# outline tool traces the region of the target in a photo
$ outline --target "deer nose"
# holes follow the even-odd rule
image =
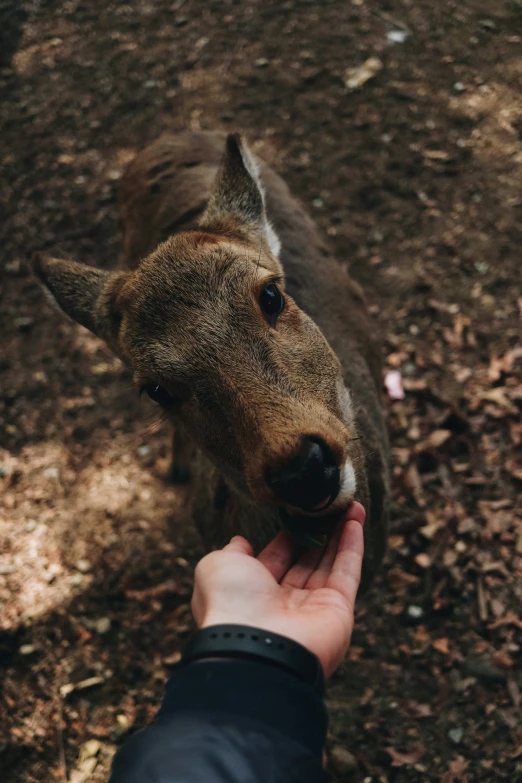
[[[307,436],[302,439],[298,453],[290,461],[275,469],[268,469],[265,476],[267,483],[276,495],[288,504],[306,511],[318,511],[330,505],[338,494],[340,486],[340,477],[339,468],[334,456],[328,447],[320,438],[313,436]]]

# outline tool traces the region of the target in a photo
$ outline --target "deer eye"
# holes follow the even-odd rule
[[[269,284],[263,288],[259,297],[259,304],[263,312],[267,317],[270,326],[274,327],[278,316],[283,311],[285,303],[284,297],[276,284]]]
[[[176,401],[176,398],[172,395],[163,387],[157,384],[152,383],[150,384],[146,384],[140,387],[140,395],[143,393],[147,393],[152,400],[164,407],[170,405]]]

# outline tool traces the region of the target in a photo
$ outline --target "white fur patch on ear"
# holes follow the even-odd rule
[[[259,165],[246,143],[241,139],[240,147],[240,151],[244,166],[258,187],[263,197],[264,202],[264,190],[259,173]]]
[[[240,147],[241,155],[245,168],[256,184],[260,192],[262,199],[264,208],[266,208],[265,191],[260,176],[259,169],[259,165],[257,161],[246,143],[242,141]],[[281,243],[275,231],[267,219],[265,217],[265,224],[264,228],[267,240],[271,253],[278,258],[281,250]]]
[[[268,242],[271,252],[275,257],[279,258],[280,253],[281,249],[281,243],[275,231],[271,225],[267,220],[265,223],[265,230]]]
[[[337,389],[338,401],[341,412],[341,417],[345,426],[350,425],[354,419],[354,415],[353,406],[350,394],[344,383],[343,379],[339,378],[337,382]]]

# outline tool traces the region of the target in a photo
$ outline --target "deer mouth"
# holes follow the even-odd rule
[[[319,512],[323,511],[329,507],[332,503],[336,496],[332,494],[327,496],[324,500],[312,508],[312,512]]]
[[[338,508],[324,515],[324,511],[334,502],[332,500],[314,514],[306,514],[300,513],[296,510],[280,509],[281,526],[290,533],[295,543],[299,546],[311,547],[316,546],[326,546],[337,526],[345,515],[349,505]],[[322,510],[323,515],[319,516]]]
[[[355,473],[351,464],[348,460],[341,469],[340,474],[341,481],[337,489],[311,508],[305,509],[287,504],[280,512],[282,526],[290,532],[296,544],[304,546],[325,546],[337,526],[346,514],[354,498],[356,487]]]

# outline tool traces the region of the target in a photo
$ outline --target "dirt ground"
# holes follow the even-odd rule
[[[0,721],[0,777],[3,783],[105,782],[113,753],[128,735],[154,717],[168,672],[192,627],[189,612],[192,570],[202,550],[190,522],[190,494],[165,483],[169,435],[145,400],[139,401],[128,375],[97,340],[50,308],[32,276],[28,260],[34,250],[45,248],[110,268],[119,255],[117,192],[122,169],[135,151],[167,129],[201,128],[242,129],[285,176],[364,287],[383,340],[388,371],[400,371],[406,398],[386,399],[393,448],[394,502],[389,554],[379,580],[359,610],[350,657],[327,689],[331,719],[330,762],[334,780],[455,783],[522,780],[521,666],[522,662],[522,352],[519,329],[522,310],[522,0],[344,0],[262,2],[258,0],[129,0],[128,4],[95,0],[2,0],[0,7],[1,302],[0,383],[0,653],[3,670]],[[345,72],[377,57],[383,67],[358,90],[346,89]]]

